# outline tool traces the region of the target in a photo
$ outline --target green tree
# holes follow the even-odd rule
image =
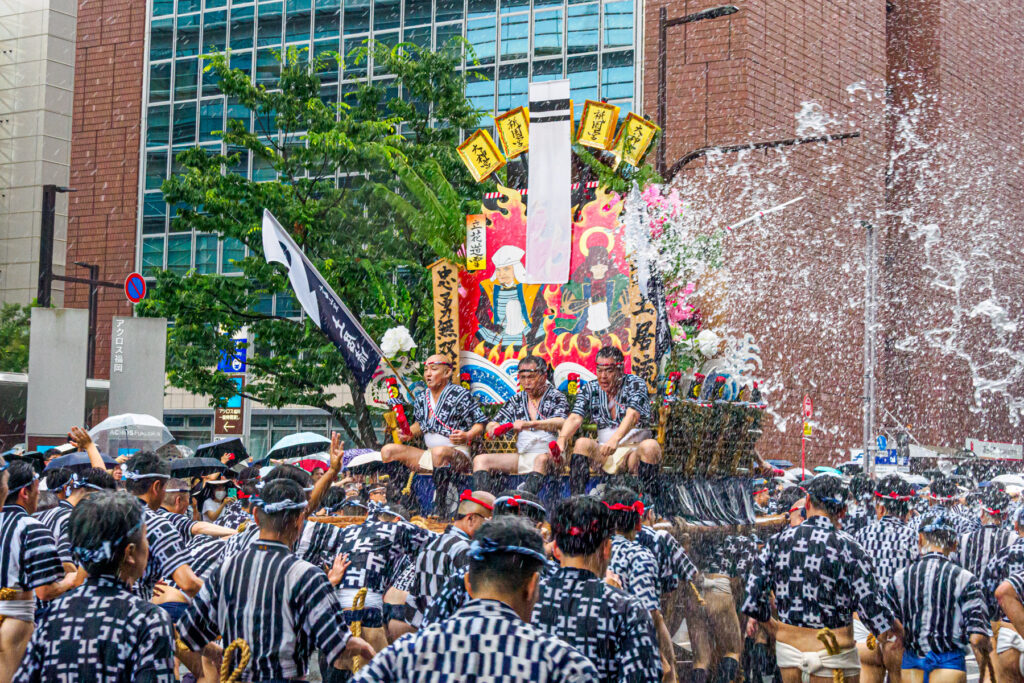
[[[31,306],[25,306],[15,303],[7,303],[0,307],[0,371],[24,373],[28,371],[30,323],[30,316]]]
[[[233,392],[233,384],[214,370],[221,352],[230,350],[230,335],[246,325],[254,346],[249,351],[249,381],[243,395],[273,407],[297,404],[327,410],[343,424],[348,438],[359,445],[377,446],[371,410],[337,350],[318,328],[295,308],[287,313],[269,311],[269,300],[294,301],[284,267],[264,261],[260,225],[264,207],[274,214],[376,340],[392,325],[406,325],[422,349],[433,346],[433,329],[430,278],[424,267],[440,257],[451,257],[464,238],[464,215],[479,207],[480,188],[465,169],[455,152],[461,129],[473,129],[479,116],[465,96],[465,78],[458,69],[463,45],[460,40],[435,53],[407,45],[390,48],[370,44],[347,57],[358,62],[374,57],[374,71],[395,75],[386,85],[364,84],[335,104],[321,97],[320,73],[337,68],[343,57],[333,54],[311,59],[303,52],[290,50],[280,58],[281,75],[275,89],[253,84],[247,73],[230,69],[225,55],[208,55],[206,69],[214,73],[229,101],[254,115],[232,108],[224,138],[229,155],[211,154],[197,147],[176,157],[183,171],[163,183],[164,198],[176,209],[172,231],[193,231],[243,243],[250,255],[230,263],[237,275],[159,271],[149,297],[139,306],[142,315],[167,317],[172,323],[168,338],[168,377],[172,384],[222,404]],[[229,171],[243,163],[252,154],[255,179]]]

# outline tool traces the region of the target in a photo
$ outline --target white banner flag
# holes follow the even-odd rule
[[[529,158],[529,186],[526,237],[526,270],[528,282],[540,284],[565,284],[569,278],[572,241],[571,190],[571,109],[569,80],[556,80],[529,84],[530,145]]]

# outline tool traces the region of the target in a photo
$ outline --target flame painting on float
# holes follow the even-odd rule
[[[584,203],[573,222],[570,281],[563,285],[525,283],[526,203],[518,191],[499,186],[499,192],[485,199],[481,214],[486,223],[486,264],[482,270],[460,271],[459,322],[461,371],[469,373],[474,391],[484,402],[504,402],[517,391],[517,359],[528,353],[544,356],[555,367],[555,383],[563,388],[570,373],[578,373],[583,380],[591,380],[597,349],[609,343],[626,353],[626,370],[630,372],[632,363],[630,266],[626,258],[620,218],[624,200],[617,194],[597,188],[591,200]]]

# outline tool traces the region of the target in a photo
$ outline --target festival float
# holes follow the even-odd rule
[[[531,87],[532,109],[519,107],[494,118],[499,145],[486,128],[474,131],[457,150],[477,182],[495,181],[496,190],[482,193],[480,211],[466,217],[466,240],[455,261],[442,260],[432,265],[436,352],[448,355],[456,369],[453,377],[473,392],[489,415],[517,391],[517,361],[529,353],[547,358],[553,370],[552,382],[572,400],[580,387],[593,380],[596,351],[611,344],[625,353],[625,370],[646,379],[652,403],[656,436],[663,449],[664,500],[655,502],[661,516],[679,516],[699,524],[748,524],[755,520],[744,486],[757,464],[755,449],[765,407],[754,375],[760,363],[753,338],[732,340],[715,330],[724,315],[720,303],[723,238],[736,226],[703,226],[677,191],[661,185],[643,158],[656,146],[659,128],[634,112],[620,118],[618,107],[602,102],[584,101],[579,123],[574,125],[574,103],[556,94],[545,97]],[[412,412],[396,381],[387,383],[388,425],[393,434]],[[415,495],[422,510],[431,510],[433,491],[430,476],[409,475],[405,492]],[[510,452],[516,447],[513,434],[474,444],[474,452]],[[565,477],[548,480],[540,494],[547,504],[569,493]],[[408,349],[397,345],[398,374],[410,367]],[[518,485],[518,475],[504,475],[509,486]]]

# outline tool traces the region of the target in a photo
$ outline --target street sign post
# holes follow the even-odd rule
[[[146,296],[146,283],[141,274],[134,272],[127,276],[124,286],[125,292],[128,299],[132,304],[137,304]]]
[[[877,448],[879,452],[883,452],[887,450],[887,438],[883,435],[879,435],[876,440]]]
[[[806,419],[810,419],[813,415],[813,404],[811,399],[809,395],[805,395],[803,402],[803,417]]]

